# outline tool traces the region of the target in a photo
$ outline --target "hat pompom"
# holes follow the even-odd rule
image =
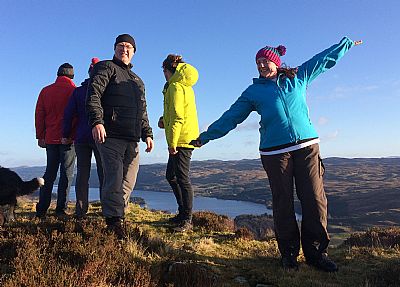
[[[284,56],[286,53],[286,47],[282,45],[280,45],[275,49],[279,52],[280,56]]]
[[[91,64],[94,65],[100,61],[99,58],[95,57],[91,59]]]

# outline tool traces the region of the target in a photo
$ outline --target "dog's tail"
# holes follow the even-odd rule
[[[32,193],[42,186],[44,185],[44,179],[42,178],[34,178],[33,180],[27,181],[22,182],[21,188],[19,190],[17,195],[20,196],[26,195]]]

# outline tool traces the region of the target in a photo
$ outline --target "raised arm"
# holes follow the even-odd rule
[[[360,45],[363,41],[351,41],[348,37],[344,37],[339,43],[334,45],[311,58],[311,59],[302,64],[298,69],[297,77],[304,80],[308,85],[319,75],[324,72],[336,65],[336,64],[344,55],[349,49],[355,45]]]
[[[243,93],[229,109],[217,120],[208,127],[207,131],[201,133],[198,139],[199,143],[194,146],[205,145],[208,141],[223,137],[224,136],[245,120],[254,109],[254,106],[244,93]]]

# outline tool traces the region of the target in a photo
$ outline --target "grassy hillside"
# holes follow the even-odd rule
[[[350,232],[363,231],[374,226],[379,227],[389,227],[398,226],[400,221],[400,158],[361,158],[357,159],[333,158],[324,159],[326,171],[324,177],[325,188],[328,200],[329,223],[328,228],[335,245],[339,244],[348,237]],[[231,199],[249,201],[266,204],[270,209],[272,204],[270,191],[267,177],[259,159],[246,159],[235,161],[220,161],[214,160],[193,162],[191,167],[192,181],[196,195],[207,196],[225,199]],[[171,191],[165,178],[165,164],[153,164],[140,166],[136,189],[143,190]],[[20,168],[15,170],[24,178],[29,178],[43,174],[39,167],[32,168]],[[99,186],[95,175],[91,179],[91,186]],[[296,199],[295,204],[296,212],[301,213],[300,204]],[[96,174],[93,169],[92,174]]]
[[[390,286],[400,286],[400,228],[372,229],[367,232],[350,235],[345,244],[330,249],[330,255],[338,264],[340,269],[338,273],[332,274],[321,273],[309,267],[303,262],[304,258],[300,256],[301,265],[299,271],[283,271],[280,267],[276,241],[272,237],[265,241],[248,240],[245,231],[234,233],[232,222],[228,218],[200,212],[194,216],[194,232],[180,234],[172,232],[167,220],[171,215],[162,212],[142,209],[136,205],[131,205],[126,219],[129,238],[122,243],[112,235],[105,232],[105,226],[100,214],[100,206],[95,203],[91,205],[89,219],[82,221],[72,219],[60,220],[51,215],[44,221],[32,220],[34,207],[32,202],[20,203],[16,222],[0,229],[0,286],[8,287],[21,286],[162,286],[202,286]]]

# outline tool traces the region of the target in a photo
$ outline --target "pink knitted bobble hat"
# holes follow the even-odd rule
[[[266,46],[258,51],[256,55],[256,61],[260,58],[265,58],[268,60],[274,62],[279,68],[281,65],[281,61],[280,56],[281,56],[285,55],[286,51],[286,48],[282,45],[277,46],[279,47],[273,48],[275,47]]]

